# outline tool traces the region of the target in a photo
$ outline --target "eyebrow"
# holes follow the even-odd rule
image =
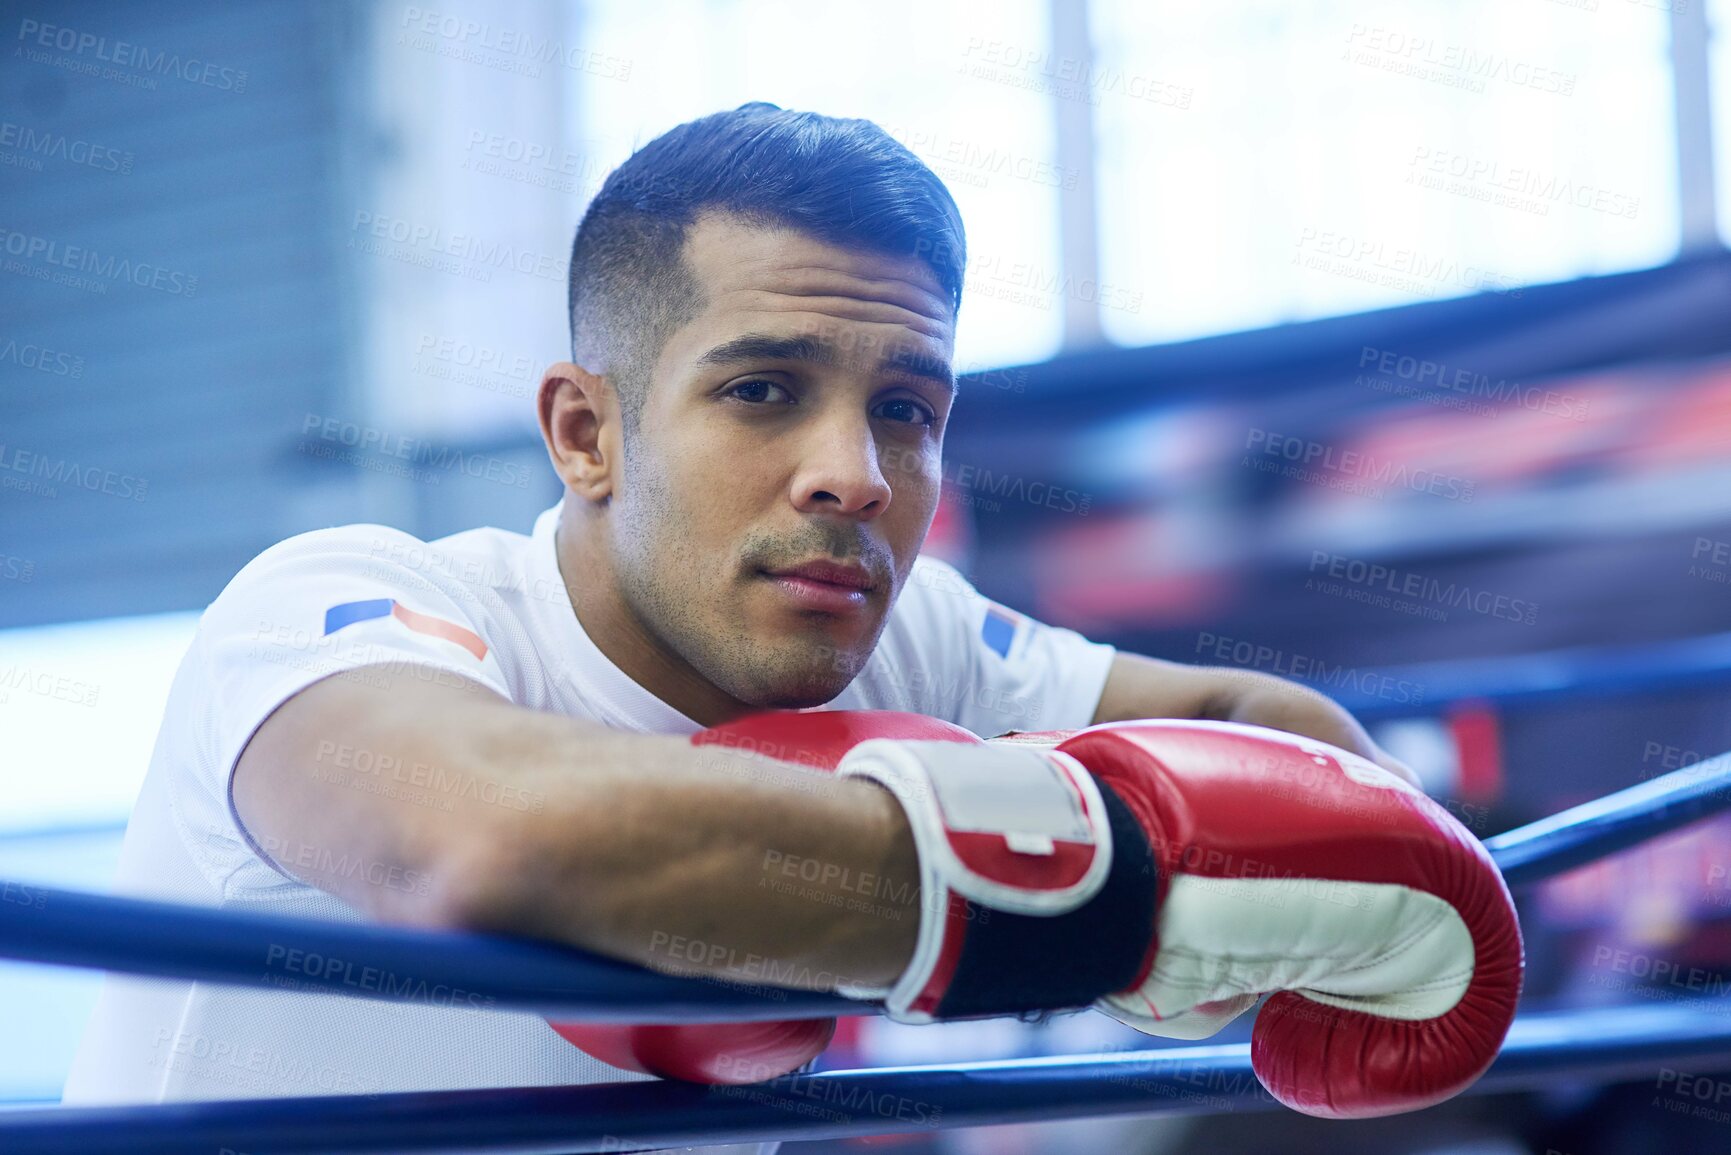
[[[828,366],[836,365],[841,359],[835,346],[829,342],[810,335],[786,337],[749,333],[712,347],[698,358],[697,364],[703,366],[725,366],[756,361],[802,361]],[[893,368],[905,374],[937,384],[953,398],[958,391],[953,369],[946,360],[908,348],[887,355],[878,363],[878,368]]]

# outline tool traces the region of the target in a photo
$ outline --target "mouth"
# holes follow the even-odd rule
[[[867,591],[873,588],[876,583],[865,569],[856,565],[847,565],[826,561],[815,561],[772,571],[768,570],[762,571],[768,576],[775,578],[789,577],[824,584]]]
[[[763,570],[759,573],[799,608],[828,613],[842,613],[855,612],[864,608],[876,583],[864,568],[825,561],[814,561],[773,571]]]

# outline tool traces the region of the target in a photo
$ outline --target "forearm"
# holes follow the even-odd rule
[[[1218,666],[1192,666],[1121,651],[1117,655],[1092,721],[1096,723],[1153,718],[1189,718],[1240,722],[1272,728],[1321,740],[1368,758],[1417,785],[1417,778],[1409,768],[1380,749],[1348,711],[1322,693],[1283,678],[1258,671]]]
[[[905,817],[889,796],[867,784],[678,738],[625,733],[595,723],[518,707],[474,683],[426,681],[380,667],[363,679],[329,678],[300,692],[259,727],[234,774],[234,804],[249,835],[282,869],[385,922],[542,936],[666,971],[725,973],[774,985],[827,989],[839,978],[873,985],[894,979],[911,954],[918,924],[917,865]]]
[[[1227,677],[1216,711],[1222,720],[1248,723],[1305,735],[1363,755],[1377,748],[1363,727],[1342,705],[1318,691],[1273,675],[1228,670],[1220,672]]]
[[[537,814],[498,815],[489,847],[478,854],[457,917],[465,926],[551,938],[669,973],[714,975],[738,981],[827,990],[842,982],[885,986],[904,970],[918,933],[918,865],[903,811],[885,792],[868,784],[723,749],[693,747],[683,739],[576,728],[567,720],[545,715],[498,754],[545,784],[546,803]]]
[[[1315,690],[1276,676],[1243,670],[1218,669],[1224,688],[1210,715],[1225,720],[1257,725],[1315,738],[1361,756],[1417,786],[1422,785],[1415,771],[1380,747],[1348,710],[1327,696]]]

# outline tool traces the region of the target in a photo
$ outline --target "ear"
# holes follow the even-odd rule
[[[546,369],[538,393],[538,414],[543,438],[554,470],[572,493],[589,502],[604,502],[611,494],[615,470],[621,458],[621,415],[612,382],[570,362],[558,362]]]

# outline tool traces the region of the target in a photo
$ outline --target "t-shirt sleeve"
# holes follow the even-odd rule
[[[1093,642],[1076,631],[1043,623],[982,596],[953,566],[929,556],[918,557],[867,672],[878,682],[872,697],[886,708],[907,709],[952,721],[986,737],[1007,731],[1073,728],[1091,723],[1117,650],[1109,644]]]
[[[229,790],[233,767],[258,727],[286,700],[313,683],[334,675],[381,686],[387,674],[405,672],[421,680],[480,684],[509,699],[508,681],[489,634],[488,618],[468,586],[438,574],[439,581],[394,559],[417,555],[418,540],[385,526],[358,525],[303,534],[264,551],[236,576],[201,617],[187,660],[193,667],[199,692],[185,701],[171,695],[170,709],[198,715],[165,720],[165,724],[200,736],[195,756],[182,766],[192,780],[176,782],[175,795],[198,846],[192,848],[207,874],[224,875],[245,864],[234,857],[256,852],[234,814]],[[340,769],[344,751],[332,747],[333,773]]]

